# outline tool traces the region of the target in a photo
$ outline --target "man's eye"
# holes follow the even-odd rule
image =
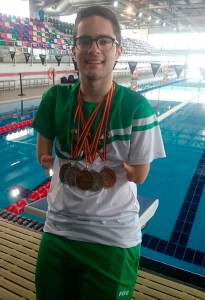
[[[100,39],[99,42],[100,45],[105,45],[110,43],[111,41],[108,39]]]
[[[89,45],[90,44],[90,40],[88,39],[82,39],[84,40],[79,40],[79,43],[82,45]]]

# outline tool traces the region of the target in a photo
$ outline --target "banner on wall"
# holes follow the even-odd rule
[[[39,56],[41,60],[42,65],[46,64],[45,63],[46,57],[47,56],[43,54],[39,54]]]
[[[177,80],[179,78],[184,68],[184,66],[180,65],[175,65],[173,66],[177,76]]]
[[[16,52],[14,51],[10,51],[10,55],[13,62]]]
[[[24,54],[26,62],[27,64],[31,55],[31,53],[27,53],[29,52],[25,53]]]
[[[150,63],[151,65],[153,76],[155,77],[157,73],[160,68],[161,64],[159,63]]]
[[[63,55],[55,55],[56,60],[58,64],[59,67],[61,62],[62,56]]]
[[[137,62],[128,62],[129,67],[131,72],[132,75],[137,65]]]

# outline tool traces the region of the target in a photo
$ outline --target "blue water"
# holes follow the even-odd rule
[[[204,236],[205,220],[204,216],[205,198],[204,186],[205,180],[205,157],[204,153],[205,145],[205,106],[203,102],[201,103],[190,103],[164,120],[160,124],[167,157],[164,159],[155,160],[151,165],[151,169],[148,177],[144,184],[138,187],[138,193],[148,197],[159,199],[159,206],[154,216],[150,221],[148,225],[143,231],[146,241],[149,237],[149,243],[142,247],[142,255],[146,257],[164,262],[198,274],[205,275],[205,249]],[[183,228],[183,233],[178,240],[179,228]],[[165,249],[165,241],[168,242]],[[176,229],[174,228],[177,221]]]
[[[160,122],[167,158],[156,160],[151,164],[151,169],[148,177],[144,184],[138,186],[138,193],[143,196],[159,199],[159,206],[154,216],[143,231],[143,239],[142,256],[156,260],[205,276],[205,249],[204,236],[205,220],[204,216],[205,198],[204,186],[205,178],[204,168],[205,162],[205,158],[200,163],[205,147],[205,106],[202,101],[198,102],[188,104],[181,109]],[[19,198],[12,198],[8,192],[10,188],[17,184],[28,191],[33,189],[47,179],[45,172],[36,160],[36,133],[31,130],[28,136],[19,139],[12,142],[6,141],[4,137],[0,138],[0,162],[1,166],[0,179],[0,208],[4,208],[8,205],[13,203]],[[179,96],[173,101],[166,98],[154,100],[150,96],[149,100],[155,110],[157,115],[161,115],[179,104],[181,100]],[[27,102],[26,115],[32,117],[32,108],[34,104]],[[178,225],[183,224],[183,232],[182,239],[177,240]],[[181,213],[187,214],[187,210],[189,213],[185,220],[181,221]],[[19,114],[21,107],[18,102],[17,114]],[[183,208],[189,206],[193,209],[190,211]],[[197,179],[197,187],[193,179],[194,175]],[[173,96],[173,91],[165,91]],[[187,198],[187,193],[190,189],[190,197]],[[25,115],[17,117],[25,119]],[[35,100],[39,103],[39,98]]]

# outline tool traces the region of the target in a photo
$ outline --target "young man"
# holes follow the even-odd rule
[[[48,172],[54,161],[54,171],[48,196],[48,211],[38,256],[36,271],[36,291],[38,300],[104,300],[131,299],[136,279],[140,254],[141,232],[139,220],[139,205],[135,194],[132,190],[130,182],[143,183],[148,174],[150,165],[153,159],[165,156],[163,144],[158,123],[151,107],[145,98],[134,92],[113,82],[112,72],[115,61],[119,58],[122,52],[120,27],[114,13],[104,7],[94,6],[83,9],[79,12],[76,19],[73,36],[74,40],[73,53],[78,65],[81,80],[73,86],[54,86],[45,93],[34,121],[33,126],[38,132],[37,143],[37,156],[41,165]],[[55,140],[55,160],[52,155],[52,149]]]

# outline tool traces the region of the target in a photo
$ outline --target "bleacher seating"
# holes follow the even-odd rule
[[[150,45],[145,41],[137,39],[126,38],[122,38],[122,43],[124,55],[131,56],[146,56],[144,55],[152,56],[161,55],[160,51],[156,49]]]
[[[33,54],[31,62],[38,62],[39,56],[39,52],[34,49],[42,49],[42,54],[46,54],[46,62],[52,63],[55,62],[56,56],[60,55],[66,59],[69,64],[71,60],[71,49],[73,42],[73,36],[72,38],[74,24],[67,23],[53,18],[45,18],[45,22],[35,18],[26,18],[0,14],[0,54],[2,49],[8,49],[8,54],[6,58],[2,55],[1,60],[8,62],[10,58],[9,52],[14,51],[17,56],[17,62],[24,62],[27,53]],[[121,63],[126,62],[126,64],[135,57],[139,56],[142,62],[144,61],[150,63],[154,55],[156,57],[162,56],[161,52],[150,45],[145,41],[137,39],[126,38],[122,37],[123,54],[121,59]],[[30,79],[24,78],[22,82],[23,87],[40,86],[49,85],[48,78]],[[126,66],[126,70],[121,70],[119,65],[113,72],[114,78],[130,76],[130,71]],[[140,74],[141,79],[145,77],[153,77],[151,68],[143,67],[138,70],[138,74]],[[2,81],[0,84],[0,90],[10,89],[15,88],[15,84],[9,84]]]
[[[72,37],[74,24],[63,22],[57,19],[51,18],[45,19],[45,23],[35,18],[22,18],[14,16],[6,15],[0,15],[0,45],[7,46],[15,46],[23,48],[22,52],[28,52],[27,49],[31,47],[36,48],[45,49],[54,49],[62,54],[68,54],[68,51],[73,43]],[[123,54],[126,56],[141,55],[139,56],[152,55],[160,55],[160,52],[146,42],[141,40],[128,38],[122,38],[122,45],[124,50]]]
[[[25,48],[22,52],[26,52],[29,47],[46,49],[44,48],[60,50],[61,54],[67,54],[61,52],[68,50],[72,44],[72,31],[73,25],[65,22],[57,21],[53,21],[49,23],[43,22],[33,18],[22,18],[13,16],[1,15],[0,18],[0,45],[5,46],[15,46]]]

